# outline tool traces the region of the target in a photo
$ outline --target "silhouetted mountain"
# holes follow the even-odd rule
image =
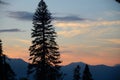
[[[114,67],[103,65],[89,65],[90,71],[94,80],[120,80],[120,65],[112,66]],[[62,67],[62,71],[64,71],[66,75],[65,78],[65,80],[71,80],[73,75],[73,70],[77,65],[81,66],[81,73],[82,75],[85,65],[85,63],[79,62],[75,63],[72,63],[68,65]]]
[[[26,77],[27,75],[27,69],[28,63],[24,61],[21,59],[8,59],[7,61],[11,66],[15,73],[18,79],[22,77]]]
[[[100,65],[89,65],[90,71],[94,80],[120,80],[120,66],[119,64],[114,66],[110,67],[112,66]],[[21,59],[12,59],[8,60],[8,61],[16,74],[18,75],[18,78],[22,77],[26,77],[27,75],[26,76],[27,66],[29,64]],[[75,62],[77,63],[72,63],[68,65],[62,67],[61,70],[66,74],[64,80],[72,80],[74,68],[78,65],[81,67],[80,74],[81,72],[81,77],[85,66],[85,63],[79,62]]]

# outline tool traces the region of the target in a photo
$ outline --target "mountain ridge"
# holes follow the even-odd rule
[[[90,71],[92,75],[94,80],[120,80],[120,75],[119,77],[120,71],[120,64],[118,64],[114,66],[110,66],[102,64],[98,65],[89,65]],[[22,77],[27,77],[27,69],[28,63],[23,60],[19,58],[20,59],[16,58],[15,59],[13,58],[14,59],[8,58],[10,59],[6,61],[9,63],[16,74],[18,79]],[[80,73],[81,77],[84,70],[85,64],[84,62],[73,62],[67,65],[65,65],[61,67],[61,71],[64,72],[65,75],[64,80],[72,80],[73,72],[74,69],[78,64],[81,68]],[[31,78],[30,80],[32,80]]]

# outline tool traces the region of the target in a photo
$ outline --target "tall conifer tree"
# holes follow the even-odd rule
[[[51,19],[52,21],[51,15],[52,14],[48,11],[46,3],[45,4],[44,0],[41,0],[38,5],[38,7],[33,17],[33,25],[32,34],[31,34],[34,39],[32,42],[32,46],[30,46],[30,60],[33,62],[29,65],[28,69],[29,67],[28,73],[31,73],[31,71],[35,71],[36,80],[57,80],[60,75],[59,71],[60,67],[59,64],[62,62],[58,59],[60,59],[60,54],[58,50],[59,49],[57,43],[56,44],[55,40],[57,36],[54,28],[51,24]]]
[[[80,66],[78,64],[77,66],[74,70],[73,76],[73,80],[80,80]]]
[[[92,74],[90,73],[89,66],[86,64],[83,74],[83,78],[82,76],[83,80],[94,80],[92,78]]]

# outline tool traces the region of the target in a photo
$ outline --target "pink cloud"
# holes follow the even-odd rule
[[[8,47],[4,47],[4,55],[5,53],[8,57],[13,58],[19,58],[23,59],[28,62],[29,52],[26,48],[23,48],[19,46],[6,46]]]
[[[117,48],[113,49],[114,48],[110,49],[112,48],[108,49],[102,49],[98,48],[101,50],[95,50],[92,48],[97,48],[99,47],[95,47],[91,46],[92,47],[85,45],[81,46],[71,45],[66,45],[61,47],[60,48],[61,56],[61,60],[63,61],[61,65],[65,65],[69,64],[73,62],[85,62],[85,63],[93,65],[100,64],[113,65],[118,64],[120,63],[120,59],[119,54],[116,53],[116,56],[115,54],[113,55],[110,50],[111,50],[115,51],[116,49]],[[28,62],[29,57],[29,53],[28,48],[24,48],[19,46],[6,46],[8,47],[4,47],[4,52],[8,57],[13,58],[21,58]],[[85,48],[86,50],[88,49],[92,49],[92,51],[86,51],[82,50]]]

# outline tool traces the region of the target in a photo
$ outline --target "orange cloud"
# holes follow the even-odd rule
[[[54,22],[55,26],[63,28],[67,28],[65,27],[71,28],[69,27],[74,28],[78,27],[81,28],[79,27],[84,28],[92,27],[101,26],[107,26],[116,25],[120,25],[120,20],[113,21],[109,21],[101,20],[99,21],[91,21],[77,22],[56,22],[55,23]]]
[[[6,46],[8,47],[4,47],[4,52],[2,52],[8,56],[8,57],[13,58],[20,58],[26,60],[24,61],[28,61],[29,53],[28,49],[23,47],[17,46]]]
[[[120,39],[101,39],[99,40],[105,41],[116,44],[120,44]]]
[[[31,41],[29,40],[19,39],[15,39],[18,41],[22,43],[30,45],[31,43]]]
[[[96,46],[79,45],[81,46],[77,45],[79,46],[71,45],[65,45],[67,46],[63,48],[61,47],[62,48],[61,51],[61,58],[63,62],[62,65],[66,65],[71,63],[72,62],[83,62],[93,65],[100,64],[104,64],[112,66],[112,65],[119,64],[120,62],[120,56],[119,58],[120,54],[119,53],[120,49],[116,48],[118,49],[114,48],[108,48],[104,49],[104,47]]]
[[[60,31],[59,30],[58,35],[62,35],[66,37],[73,37],[78,35],[83,34],[87,32],[88,32],[88,30],[84,30],[76,29],[77,30],[73,29],[75,30],[64,31],[66,30],[62,31]]]
[[[76,22],[78,21],[74,22],[54,22],[55,26],[56,26],[62,29],[61,31],[58,31],[58,34],[63,36],[66,37],[73,37],[78,35],[83,34],[90,32],[89,36],[91,33],[91,37],[93,35],[99,35],[100,33],[100,35],[104,32],[108,31],[111,32],[112,30],[112,33],[114,29],[115,31],[115,29],[108,27],[110,28],[106,28],[106,26],[120,25],[120,21],[119,20],[113,21],[107,21],[102,20],[98,21],[88,21]],[[105,26],[105,28],[103,29],[99,28],[99,32],[98,30],[91,32],[92,31],[91,28],[95,27],[99,27],[100,26]]]
[[[113,58],[105,57],[95,56],[97,57],[93,56],[84,56],[84,57],[79,54],[75,54],[74,53],[70,54],[62,54],[61,57],[63,61],[62,65],[66,65],[71,63],[72,62],[83,62],[88,64],[93,65],[103,64],[112,66],[116,64],[120,63],[120,59],[118,58]],[[106,56],[105,53],[104,55]]]
[[[78,46],[80,45],[65,45],[60,47],[61,56],[61,60],[63,61],[61,65],[66,65],[71,63],[72,62],[85,62],[85,63],[93,65],[100,64],[114,65],[120,63],[120,57],[117,55],[119,55],[117,51],[115,54],[112,53],[113,50],[115,53],[115,50],[118,51],[120,49],[112,48],[113,49],[109,48],[104,50],[104,49],[99,48],[99,46],[82,45]],[[13,58],[21,58],[28,62],[29,57],[29,53],[28,48],[23,47],[25,48],[22,47],[22,46],[6,46],[8,47],[4,47],[4,52],[8,57]],[[97,47],[97,51],[96,49]],[[87,50],[89,51],[86,51]]]

